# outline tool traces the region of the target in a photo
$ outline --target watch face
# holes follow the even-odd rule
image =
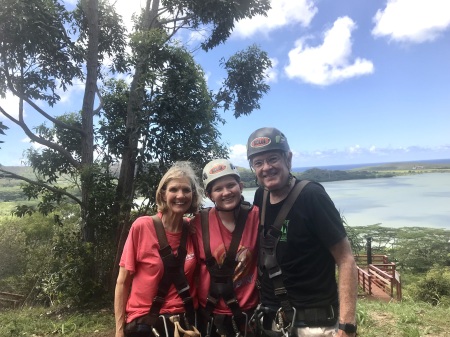
[[[347,333],[355,333],[357,329],[356,325],[348,323],[344,323],[346,324],[339,324],[339,329],[342,330]]]

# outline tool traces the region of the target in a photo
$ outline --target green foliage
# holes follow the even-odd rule
[[[357,304],[356,313],[356,321],[358,326],[365,325],[369,325],[371,322],[370,314],[369,314],[364,306],[358,305]]]
[[[2,261],[0,267],[0,279],[6,278],[12,276],[22,275],[25,270],[26,264],[24,263],[26,254],[26,238],[25,233],[16,227],[10,226],[1,226],[0,237],[0,261]]]
[[[238,169],[240,176],[245,188],[257,187],[256,181],[256,177],[253,171],[249,169],[240,167],[238,167]]]
[[[450,323],[448,319],[449,307],[431,305],[423,302],[405,301],[388,303],[360,298],[357,305],[357,313],[358,335],[365,337],[377,337],[381,336],[400,337],[423,336],[450,336]],[[0,312],[0,336],[66,336],[70,337],[87,336],[114,336],[114,316],[111,307],[96,311],[75,310],[64,307],[44,308],[38,307],[28,308]]]
[[[191,160],[200,167],[214,157],[227,157],[227,150],[221,143],[217,125],[224,122],[217,110],[225,106],[208,90],[202,69],[195,63],[191,54],[176,42],[172,42],[172,36],[182,27],[211,28],[211,34],[202,45],[206,51],[225,41],[237,20],[264,13],[270,8],[268,0],[251,0],[243,2],[166,0],[160,3],[167,8],[150,8],[137,21],[126,47],[125,26],[108,1],[80,1],[73,12],[68,11],[63,2],[56,0],[34,0],[26,1],[4,0],[0,9],[0,95],[10,92],[21,99],[18,107],[19,115],[17,119],[0,107],[1,113],[20,126],[31,140],[45,146],[38,150],[30,149],[27,153],[28,164],[33,167],[34,176],[30,178],[0,169],[7,177],[26,181],[22,191],[31,203],[24,203],[13,210],[24,222],[34,218],[38,212],[51,218],[53,232],[48,234],[52,247],[40,272],[26,274],[26,282],[33,280],[42,286],[38,289],[49,303],[62,302],[81,304],[104,294],[116,247],[118,228],[130,221],[129,208],[136,193],[152,197],[160,175],[176,160]],[[258,101],[268,89],[263,74],[270,64],[267,55],[254,46],[231,58],[225,65],[229,75],[226,85],[232,86],[228,92],[232,97],[225,109],[234,107],[236,117],[259,107]],[[43,102],[51,106],[60,100],[58,90],[66,91],[74,82],[86,76],[85,93],[79,111],[56,117],[44,110]],[[31,128],[23,120],[23,102],[46,121],[41,125]],[[108,80],[110,75],[134,70],[130,87],[124,82]],[[111,166],[120,160],[124,171],[117,178]],[[39,243],[32,250],[40,253],[49,246]],[[93,126],[93,114],[101,119],[97,130]],[[110,69],[103,67],[105,59],[112,60]],[[96,83],[106,84],[101,95]],[[100,101],[100,107],[94,111],[94,101]],[[0,135],[4,134],[5,126],[0,123]],[[146,212],[154,205],[150,199],[147,207]]]
[[[43,182],[54,183],[63,175],[69,175],[75,182],[78,175],[78,169],[73,166],[67,157],[61,155],[57,150],[50,148],[45,148],[39,151],[32,148],[27,151],[27,157],[29,165],[33,167],[33,170]],[[51,127],[47,127],[44,123],[35,128],[36,133],[39,137],[48,141],[55,139],[77,160],[81,160],[81,145],[79,132],[75,131],[75,128],[81,129],[81,115],[77,113],[66,113],[56,118],[62,125],[56,123]],[[67,128],[68,125],[72,128]]]
[[[237,53],[231,57],[226,62],[223,58],[220,63],[226,70],[228,75],[224,82],[224,87],[220,89],[217,95],[217,101],[222,102],[226,111],[233,105],[234,107],[234,116],[237,118],[243,115],[248,115],[254,110],[260,108],[259,101],[264,94],[268,92],[269,87],[265,82],[266,72],[272,65],[267,53],[260,50],[256,45],[252,45],[245,50]]]
[[[293,175],[297,178],[303,180],[309,180],[318,182],[339,181],[343,180],[364,179],[371,179],[383,177],[390,177],[394,175],[393,173],[381,173],[365,170],[360,171],[356,170],[343,171],[335,170],[326,170],[315,168],[300,172],[293,172]],[[242,167],[243,168],[239,168],[240,175],[245,187],[256,187],[255,175],[250,169]]]
[[[428,271],[430,267],[436,264],[442,266],[450,266],[450,231],[442,229],[438,229],[411,227],[399,229],[398,232],[396,246],[399,248],[395,250],[394,257],[398,264],[401,268],[410,270],[414,272],[422,273]]]
[[[450,266],[450,231],[442,229],[412,227],[398,228],[390,228],[381,226],[381,223],[368,226],[352,226],[351,231],[354,241],[358,244],[361,249],[355,253],[365,254],[364,248],[368,237],[372,237],[372,254],[388,255],[390,261],[396,262],[398,269],[416,273],[423,273],[428,271],[432,266],[436,264],[440,266]]]
[[[138,128],[136,132],[141,140],[141,147],[136,157],[137,165],[135,184],[137,194],[149,197],[151,203],[154,202],[155,189],[162,175],[175,160],[189,160],[201,166],[207,161],[214,157],[222,157],[227,155],[225,148],[217,142],[221,135],[217,129],[217,124],[223,121],[214,108],[214,103],[207,87],[203,72],[185,49],[177,46],[164,45],[159,52],[161,57],[159,62],[166,64],[163,69],[154,66],[147,79],[147,83],[154,89],[147,92],[143,106],[136,114]],[[126,114],[130,89],[124,81],[114,81],[110,80],[102,93],[104,101],[98,134],[105,146],[104,153],[108,156],[121,158],[127,141]]]
[[[114,6],[107,1],[99,1],[99,25],[98,66],[99,70],[107,58],[112,61],[109,69],[112,73],[119,72],[123,73],[128,70],[128,67],[125,53],[126,43],[126,30],[124,26],[120,15],[115,11]],[[89,25],[86,16],[86,8],[83,9],[83,1],[79,1],[73,13],[74,23],[73,32],[79,31],[78,39],[78,43],[83,45],[86,50],[88,43]],[[98,74],[102,77],[102,71]]]
[[[17,186],[13,187],[9,187],[11,188],[4,187],[0,187],[2,191],[1,195],[0,196],[0,201],[4,202],[15,201],[19,201],[24,199],[24,195],[21,189]]]
[[[2,41],[0,48],[0,94],[4,95],[7,84],[10,89],[16,88],[19,94],[33,99],[44,100],[52,105],[61,98],[55,91],[59,85],[64,88],[72,84],[73,79],[82,77],[80,63],[82,59],[82,54],[65,30],[64,25],[70,23],[70,13],[57,1],[36,0],[30,1],[3,0],[0,9],[0,34]]]
[[[34,206],[24,205],[17,205],[11,213],[12,214],[19,217],[25,217],[26,215],[30,216],[36,212],[36,208]]]
[[[320,182],[336,181],[356,179],[368,179],[379,178],[384,177],[385,178],[394,176],[392,173],[382,173],[366,171],[351,171],[329,170],[325,170],[317,168],[312,168],[301,173],[297,175],[301,179],[310,180]]]
[[[202,1],[180,0],[165,0],[163,3],[169,12],[173,14],[181,11],[186,21],[188,21],[192,28],[196,29],[202,26],[211,28],[211,34],[202,44],[203,50],[209,50],[222,43],[229,37],[236,21],[246,18],[250,18],[256,15],[265,15],[270,8],[270,1],[266,0],[227,1],[218,0]]]
[[[384,227],[379,224],[375,224],[367,226],[351,226],[353,224],[348,224],[351,228],[353,239],[355,243],[360,249],[354,253],[361,254],[366,254],[366,247],[367,239],[371,237],[371,242],[372,254],[387,255],[393,254],[398,232],[399,232],[399,229]],[[391,260],[395,259],[391,255]]]
[[[5,130],[10,129],[0,121],[0,135],[5,135]],[[0,143],[4,143],[5,142],[0,140]]]
[[[357,232],[354,227],[349,226],[345,217],[346,216],[341,216],[347,235],[348,239],[349,239],[353,254],[357,254],[362,251],[363,247],[362,243],[359,237]]]
[[[27,295],[32,291],[36,282],[45,270],[50,257],[51,246],[50,243],[52,239],[54,223],[52,219],[38,214],[34,214],[25,218],[8,217],[1,218],[0,223],[1,231],[0,240],[6,240],[0,244],[0,248],[2,261],[2,267],[11,272],[0,275],[0,290]]]
[[[426,302],[435,305],[439,305],[450,306],[450,267],[435,267],[426,273],[425,277],[421,279],[416,283],[407,288],[409,292],[415,300]]]
[[[71,304],[78,306],[97,300],[103,296],[104,292],[100,283],[96,282],[97,278],[92,275],[92,267],[94,251],[92,244],[88,243],[82,242],[77,230],[70,233],[61,230],[57,235],[55,244],[52,253],[52,260],[48,271],[43,276],[41,281],[38,286],[42,298],[52,304],[62,303]]]
[[[176,160],[187,159],[201,166],[209,160],[215,157],[225,156],[227,152],[224,146],[216,141],[221,137],[217,127],[218,122],[223,122],[215,109],[212,98],[207,88],[203,71],[195,62],[191,54],[182,48],[173,47],[170,51],[166,66],[161,73],[162,85],[155,90],[153,99],[145,111],[150,119],[149,128],[144,130],[145,144],[148,152],[154,154],[154,160],[167,166]]]

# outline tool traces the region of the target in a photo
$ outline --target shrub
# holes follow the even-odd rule
[[[0,233],[0,279],[22,274],[25,268],[26,244],[26,235],[21,229],[13,226],[2,225]]]
[[[411,292],[411,296],[415,299],[429,303],[433,305],[445,304],[446,305],[450,304],[450,267],[434,267],[429,271],[428,271],[425,277],[410,287]]]
[[[50,262],[48,268],[43,276],[38,289],[41,299],[50,304],[69,304],[78,306],[98,300],[104,293],[102,285],[98,283],[98,278],[92,274],[93,268],[92,264],[94,260],[93,256],[94,252],[93,244],[82,242],[79,235],[79,230],[74,230],[71,232],[69,228],[62,228],[56,233],[54,245],[52,249]]]

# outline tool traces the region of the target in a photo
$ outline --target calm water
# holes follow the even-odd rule
[[[342,181],[322,183],[341,214],[346,218],[349,225],[354,226],[370,225],[379,223],[387,227],[429,227],[450,229],[450,173],[431,173],[389,178]],[[244,189],[244,196],[246,200],[252,202],[254,194],[254,189]]]

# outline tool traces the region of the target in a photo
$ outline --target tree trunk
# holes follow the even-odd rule
[[[142,106],[145,93],[145,83],[143,79],[149,67],[147,55],[138,55],[138,60],[133,78],[130,87],[130,91],[127,109],[126,130],[127,136],[125,143],[116,194],[116,202],[114,208],[118,224],[117,237],[117,250],[113,268],[111,285],[115,285],[115,281],[117,277],[119,269],[119,264],[123,249],[131,224],[130,217],[134,194],[134,185],[136,162],[138,151],[138,143],[140,135],[139,125],[137,125],[137,115]],[[158,23],[156,19],[159,5],[159,0],[147,0],[145,13],[143,19],[143,29],[150,30],[156,28]]]
[[[82,117],[82,128],[84,132],[81,138],[81,143],[82,147],[81,152],[82,159],[81,174],[82,206],[81,214],[82,220],[82,237],[84,242],[95,242],[93,225],[90,221],[91,216],[89,212],[89,202],[91,191],[91,169],[93,162],[94,141],[93,136],[93,116],[97,77],[99,33],[98,12],[98,0],[83,0],[82,6],[88,22],[88,34],[89,38],[86,65],[87,72],[86,77],[86,83],[81,115]]]

